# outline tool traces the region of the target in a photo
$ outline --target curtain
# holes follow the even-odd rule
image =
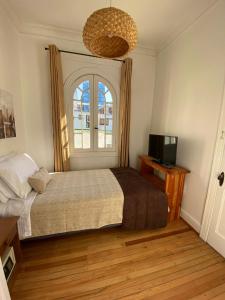
[[[120,101],[119,124],[119,167],[129,167],[129,144],[130,126],[130,122],[131,100],[131,88],[132,66],[132,59],[128,57],[122,65],[121,70],[120,96]]]
[[[64,105],[64,96],[63,81],[62,72],[61,57],[60,53],[55,45],[49,45],[50,59],[50,67],[51,87],[52,109],[53,138],[54,154],[54,168],[55,172],[67,171],[70,169],[69,152],[69,147],[68,134],[67,123]]]

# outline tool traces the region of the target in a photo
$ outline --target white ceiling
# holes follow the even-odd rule
[[[170,40],[174,38],[197,19],[202,14],[217,1],[215,0],[112,0],[112,5],[126,11],[133,17],[137,24],[138,30],[138,44],[144,47],[154,49],[159,49]],[[81,35],[82,29],[88,16],[95,10],[109,6],[110,0],[6,0],[11,10],[22,22],[35,24],[48,25],[76,31]]]

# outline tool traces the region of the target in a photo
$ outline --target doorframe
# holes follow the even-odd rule
[[[225,78],[224,80],[221,103],[220,112],[221,110],[218,125],[216,141],[214,150],[213,159],[209,183],[205,206],[200,233],[200,237],[205,241],[207,241],[212,218],[217,196],[218,183],[217,176],[219,175],[225,147],[225,123],[223,120],[225,117]]]

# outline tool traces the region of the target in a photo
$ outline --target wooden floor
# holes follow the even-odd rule
[[[18,300],[55,299],[109,300],[118,299],[134,300],[145,299],[169,299],[173,300],[198,299],[211,299],[220,300],[225,299],[225,260],[210,247],[206,244],[182,221],[178,221],[161,230],[133,232],[125,231],[118,228],[76,234],[69,236],[39,241],[25,242],[23,246],[24,260],[12,291],[12,299]]]

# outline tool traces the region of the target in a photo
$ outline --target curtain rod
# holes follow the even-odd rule
[[[80,53],[78,52],[74,52],[70,51],[62,50],[59,49],[59,53],[60,52],[66,53],[79,55],[84,56],[92,57],[100,59],[107,59],[109,58],[104,58],[97,56],[89,54]],[[120,59],[108,59],[111,60],[122,62],[124,63],[124,60]],[[47,48],[46,46],[45,50],[49,50],[48,46]]]

